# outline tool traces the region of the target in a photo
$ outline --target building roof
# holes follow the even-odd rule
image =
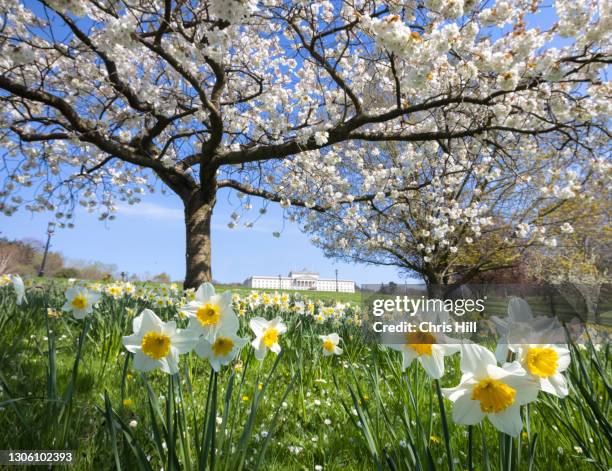
[[[247,280],[255,278],[264,278],[278,280],[279,278],[282,280],[293,280],[293,278],[283,276],[273,275],[252,275],[245,280]],[[337,280],[334,278],[326,278],[328,279],[321,278],[316,279],[319,281],[330,281],[334,282]],[[350,282],[355,283],[355,281],[353,280],[339,279],[336,281],[341,282]]]
[[[300,271],[293,271],[289,272],[288,276],[290,277],[294,275],[306,275],[319,276],[319,273],[310,271],[305,268],[304,268]]]

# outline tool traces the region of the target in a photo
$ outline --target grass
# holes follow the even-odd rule
[[[416,363],[403,373],[398,353],[366,342],[361,327],[351,322],[329,320],[321,325],[308,316],[299,316],[276,307],[248,309],[241,323],[241,336],[251,336],[246,324],[249,316],[283,316],[289,329],[281,338],[282,356],[268,355],[262,364],[254,359],[250,346],[243,349],[237,362],[214,375],[207,363],[192,353],[181,357],[181,372],[174,377],[158,372],[143,374],[135,370],[121,343],[121,336],[131,333],[132,314],[150,303],[126,296],[116,299],[105,296],[93,317],[81,322],[66,314],[49,318],[47,308],[59,309],[64,301],[62,290],[52,284],[45,289],[29,289],[27,305],[17,306],[9,286],[0,290],[0,449],[75,449],[77,460],[72,469],[213,469],[311,470],[320,465],[326,470],[417,469],[532,470],[608,470],[612,465],[612,429],[610,423],[610,390],[612,383],[609,346],[572,348],[572,364],[567,373],[571,394],[563,400],[540,393],[538,401],[523,409],[524,433],[514,440],[499,433],[487,422],[469,428],[452,423],[450,403],[437,395],[437,386]],[[336,357],[323,357],[318,335],[336,331],[343,339],[344,354]],[[458,355],[448,359],[440,387],[455,386],[459,380]],[[315,293],[319,300],[348,302],[356,299],[333,293]],[[164,320],[176,316],[175,307],[153,308]]]

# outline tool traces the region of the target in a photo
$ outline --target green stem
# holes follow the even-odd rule
[[[473,464],[473,426],[469,424],[468,429],[468,470],[470,471],[474,471]]]
[[[448,464],[449,471],[454,471],[454,466],[452,454],[452,450],[450,442],[450,436],[449,431],[442,394],[439,381],[437,378],[435,382],[438,399],[443,430],[447,454]]]
[[[68,427],[71,415],[72,403],[76,381],[78,376],[78,370],[82,355],[82,349],[90,324],[89,318],[86,318],[83,323],[83,327],[78,341],[77,352],[72,371],[71,378],[64,396],[64,403],[59,417],[63,416],[64,424],[62,439],[62,443],[65,444]]]

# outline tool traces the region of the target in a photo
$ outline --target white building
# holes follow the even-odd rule
[[[333,291],[355,293],[355,282],[347,280],[325,279],[320,278],[318,273],[311,272],[304,270],[297,272],[291,271],[288,276],[252,276],[245,280],[244,285],[251,288],[276,289],[301,290],[324,291]]]

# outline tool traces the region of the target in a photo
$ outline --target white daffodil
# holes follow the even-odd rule
[[[83,319],[91,313],[98,302],[100,298],[100,294],[81,286],[77,286],[68,288],[65,293],[65,296],[67,300],[61,310],[71,312],[76,319]]]
[[[191,329],[177,330],[175,321],[163,322],[152,310],[144,309],[141,314],[133,319],[133,334],[122,338],[123,344],[128,351],[134,354],[134,367],[141,371],[150,371],[158,368],[165,373],[174,374],[178,372],[179,354],[186,353],[193,349],[199,337],[199,333]]]
[[[486,416],[495,428],[511,436],[519,436],[523,426],[520,411],[520,406],[536,400],[539,388],[538,382],[528,375],[518,362],[507,363],[502,367],[497,366],[495,355],[486,348],[473,344],[466,344],[461,346],[461,370],[463,374],[460,383],[457,387],[442,389],[445,396],[454,403],[453,410],[453,418],[456,423],[467,425],[473,425],[479,423]]]
[[[444,357],[458,352],[460,348],[458,340],[452,339],[441,334],[417,331],[415,332],[406,333],[404,343],[388,343],[387,346],[402,353],[402,370],[407,369],[416,358],[431,379],[440,379],[444,374]]]
[[[278,342],[279,335],[285,333],[287,329],[281,318],[277,317],[271,320],[267,320],[261,317],[255,317],[250,320],[249,325],[256,337],[251,343],[255,351],[255,357],[259,360],[264,360],[268,350],[270,350],[277,354],[282,350]]]
[[[503,319],[492,315],[491,320],[495,326],[500,336],[495,354],[498,361],[501,363],[508,361],[509,344],[547,343],[551,342],[556,338],[563,339],[565,336],[561,325],[556,317],[551,317],[539,316],[534,318],[531,309],[526,301],[517,297],[513,297],[509,300],[508,307],[508,316]]]
[[[24,283],[21,277],[17,274],[11,274],[9,276],[16,294],[16,304],[21,305],[25,301],[27,302]]]
[[[190,323],[189,327],[198,330],[209,342],[213,342],[217,335],[235,333],[239,327],[239,320],[232,307],[232,293],[228,291],[221,294],[215,294],[215,290],[212,284],[208,283],[204,283],[198,289],[195,294],[194,299],[181,309],[181,313],[190,318]]]
[[[232,362],[239,353],[241,349],[248,341],[248,339],[238,337],[236,334],[220,334],[211,342],[201,336],[194,349],[197,355],[209,361],[211,366],[216,372],[220,371],[221,367]]]
[[[337,333],[332,333],[327,335],[320,335],[319,337],[322,342],[322,348],[324,356],[339,355],[343,353],[342,348],[338,347],[339,343],[341,339]]]
[[[552,394],[561,398],[567,396],[569,392],[566,380],[562,374],[568,367],[570,363],[571,357],[569,349],[564,346],[549,344],[529,344],[525,345],[510,345],[510,349],[517,353],[517,360],[526,371],[530,375],[538,382],[542,391],[548,393]]]
[[[0,275],[0,287],[8,286],[11,282],[11,275],[9,274],[2,274],[4,275]]]

